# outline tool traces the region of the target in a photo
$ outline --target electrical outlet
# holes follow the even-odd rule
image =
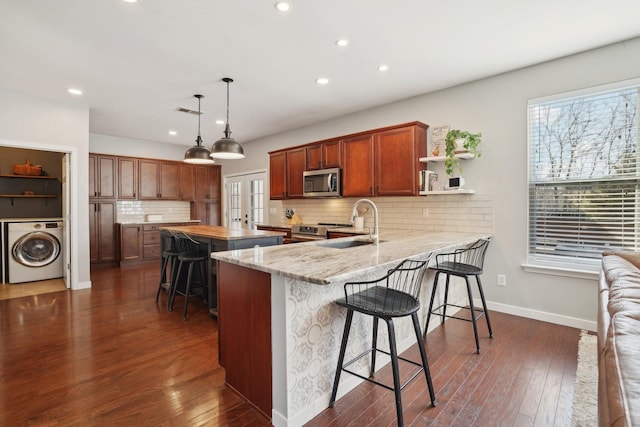
[[[423,216],[424,218],[428,218],[429,216],[429,209],[427,208],[423,208],[422,213],[423,211]]]
[[[497,285],[500,286],[506,286],[506,276],[503,274],[498,274],[497,277]]]

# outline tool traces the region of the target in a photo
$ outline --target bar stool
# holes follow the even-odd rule
[[[483,274],[483,264],[486,251],[490,242],[490,238],[479,240],[469,247],[464,249],[460,249],[450,253],[436,254],[436,270],[424,334],[426,338],[431,314],[441,315],[441,325],[447,317],[472,322],[474,333],[477,353],[480,354],[480,348],[477,327],[477,319],[484,315],[486,320],[490,338],[493,338],[489,315],[479,275]],[[448,303],[449,281],[451,275],[465,278],[469,307]],[[440,306],[433,308],[434,301],[438,285],[438,278],[441,273],[446,274],[444,301]],[[473,299],[469,276],[475,276],[483,309],[474,308]],[[446,314],[447,307],[454,307],[462,309],[469,309],[470,319]]]
[[[178,249],[177,239],[173,232],[169,231],[161,235],[163,251],[161,255],[161,265],[160,276],[156,296],[156,304],[158,303],[160,294],[165,285],[168,284],[166,287],[169,298],[171,294],[172,287],[175,282],[177,264],[180,253]],[[166,278],[167,272],[167,266],[169,266],[169,278],[168,283]],[[169,306],[170,298],[167,299],[167,309]]]
[[[178,266],[174,282],[171,287],[171,293],[168,310],[172,311],[176,293],[185,296],[183,318],[185,321],[187,317],[188,302],[191,295],[193,295],[193,291],[199,288],[203,296],[206,295],[207,280],[206,279],[206,263],[209,259],[206,250],[206,245],[195,240],[185,233],[176,233],[177,242],[179,254],[177,260]],[[180,289],[179,282],[183,268],[186,263],[187,275],[184,291]],[[193,276],[194,266],[199,277],[198,286],[194,287],[194,277]]]
[[[338,305],[348,309],[330,403],[330,407],[334,407],[341,373],[343,371],[393,391],[395,396],[398,425],[403,427],[403,417],[401,395],[401,390],[421,372],[425,373],[432,406],[436,406],[436,401],[426,353],[417,314],[420,307],[419,294],[423,277],[429,262],[430,255],[427,260],[404,260],[384,276],[376,280],[344,283],[345,297],[334,301]],[[353,316],[356,311],[363,314],[373,316],[373,330],[372,347],[349,362],[344,363],[345,353]],[[396,341],[393,318],[411,316],[421,358],[421,364],[397,355]],[[389,355],[391,359],[394,386],[391,387],[374,379],[377,351]],[[390,352],[377,348],[378,319],[383,319],[387,323]],[[349,365],[371,353],[369,378],[348,369]],[[401,386],[398,364],[398,358],[420,368]]]

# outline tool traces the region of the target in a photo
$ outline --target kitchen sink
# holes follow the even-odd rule
[[[326,241],[322,241],[315,244],[321,246],[334,248],[343,249],[361,246],[366,245],[370,245],[374,243],[372,240],[363,240],[341,241],[336,242],[330,240]]]

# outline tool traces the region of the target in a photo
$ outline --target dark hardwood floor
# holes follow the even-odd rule
[[[156,264],[137,267],[92,269],[92,290],[67,291],[0,301],[0,426],[51,425],[80,426],[264,426],[270,423],[224,383],[224,370],[218,365],[216,320],[208,318],[206,307],[196,298],[191,301],[188,320],[183,322],[181,312],[183,299],[177,297],[174,312],[166,311],[164,293],[158,306],[154,302],[159,270]],[[435,409],[429,406],[424,376],[413,382],[402,392],[406,425],[423,426],[569,426],[577,357],[579,330],[492,312],[494,340],[487,338],[486,325],[480,323],[481,355],[475,354],[470,323],[451,320],[428,335],[427,347],[438,403]],[[326,410],[310,422],[308,426],[329,426],[396,425],[392,392],[364,383],[338,401],[335,408]],[[406,354],[418,359],[417,350],[411,348]],[[389,377],[386,369],[380,375]]]

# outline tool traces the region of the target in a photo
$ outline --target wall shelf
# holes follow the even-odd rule
[[[57,179],[56,177],[48,176],[41,176],[43,175],[37,176],[24,175],[4,174],[0,174],[0,177],[5,178],[12,178],[33,179]]]
[[[457,190],[453,190],[431,191],[422,191],[418,194],[423,195],[449,195],[470,194],[475,194],[475,190],[469,189],[458,189]]]
[[[419,161],[423,163],[432,162],[443,162],[446,160],[446,156],[432,156],[430,157],[423,157],[419,158]],[[472,153],[465,152],[467,153],[459,153],[454,155],[459,159],[467,160],[472,159],[476,156]]]

